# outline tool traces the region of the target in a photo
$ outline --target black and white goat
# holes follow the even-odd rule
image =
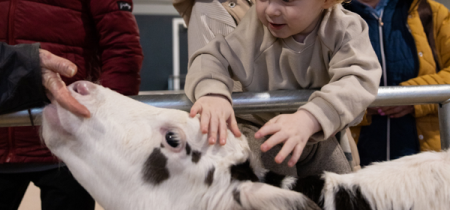
[[[263,169],[257,158],[253,158],[245,138],[235,138],[230,132],[226,146],[208,145],[205,135],[200,132],[198,118],[190,118],[184,111],[156,108],[139,102],[92,83],[81,81],[68,86],[72,95],[91,111],[91,118],[85,119],[75,116],[57,104],[48,105],[43,112],[43,135],[46,144],[54,154],[64,161],[77,179],[106,210],[137,210],[156,209],[160,210],[205,209],[356,209],[448,209],[450,205],[450,152],[426,153],[389,162],[375,164],[352,174],[342,175],[331,173],[324,173],[322,177],[311,177],[300,179],[279,175]]]

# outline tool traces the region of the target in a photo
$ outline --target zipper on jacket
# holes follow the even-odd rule
[[[11,0],[10,3],[9,11],[8,24],[8,38],[7,40],[9,45],[14,45],[14,16],[16,4],[16,0]]]
[[[372,13],[373,16],[378,20],[379,32],[380,45],[381,57],[382,64],[383,78],[383,86],[387,86],[387,79],[386,60],[384,50],[383,28],[384,24],[382,20],[384,10],[382,10],[379,17],[376,14]],[[387,135],[386,144],[387,142],[386,151],[386,160],[390,160],[390,119],[387,115]]]
[[[11,0],[10,3],[9,7],[8,24],[8,31],[7,44],[12,45],[14,45],[14,15],[15,11],[16,3],[17,0]],[[11,161],[11,158],[13,154],[13,128],[9,127],[11,128],[8,128],[8,151],[5,162],[8,163]]]
[[[13,134],[13,128],[9,127],[11,128],[8,128],[8,151],[5,162],[8,163],[11,161],[13,146],[13,138],[12,140]]]

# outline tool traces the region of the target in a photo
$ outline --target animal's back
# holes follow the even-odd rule
[[[404,157],[393,161],[382,162],[371,165],[353,174],[343,175],[339,175],[332,173],[326,173],[325,175],[327,182],[326,187],[328,192],[335,192],[325,199],[325,209],[333,209],[335,196],[336,192],[342,189],[349,191],[355,194],[360,193],[367,201],[373,209],[414,209],[418,210],[423,209],[448,209],[450,205],[450,151],[444,152],[427,152],[416,155]]]

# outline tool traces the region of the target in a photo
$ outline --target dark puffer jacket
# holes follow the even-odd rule
[[[138,28],[134,17],[131,12],[132,6],[132,0],[126,0],[117,1],[107,0],[0,0],[0,41],[13,45],[24,43],[41,43],[41,48],[74,62],[78,68],[77,74],[72,78],[63,78],[67,85],[78,80],[88,80],[98,82],[104,86],[126,95],[134,95],[138,93],[140,82],[139,73],[143,58],[142,50],[140,45]],[[16,127],[14,128],[0,128],[0,163],[11,163],[52,162],[56,160],[40,141],[38,127]]]

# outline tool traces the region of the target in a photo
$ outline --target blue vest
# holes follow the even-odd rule
[[[407,24],[408,12],[413,0],[390,0],[384,9],[381,20],[382,24],[382,37],[380,37],[380,22],[369,7],[355,0],[348,4],[344,4],[344,8],[359,14],[367,23],[369,27],[369,34],[372,46],[376,53],[381,64],[383,64],[382,57],[385,57],[386,75],[383,73],[379,86],[397,86],[402,82],[417,77],[419,66],[416,46],[412,35]],[[388,117],[377,115],[372,116],[372,122],[370,126],[362,126],[360,136],[358,142],[358,149],[360,153],[362,167],[376,161],[381,161],[386,160],[387,148],[387,136],[389,131],[390,143],[390,155],[391,159],[398,158],[407,155],[418,153],[420,150],[416,127],[415,118],[409,114],[400,118],[391,118],[388,126]],[[381,46],[383,42],[384,54],[382,53]],[[384,81],[386,76],[387,84]]]

